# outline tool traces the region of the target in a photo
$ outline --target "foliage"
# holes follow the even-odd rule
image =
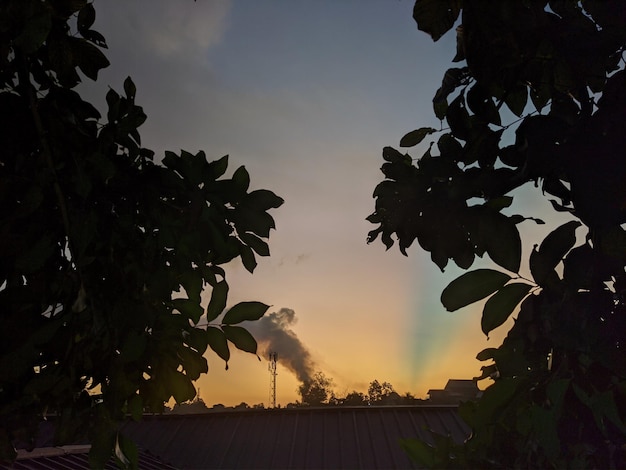
[[[447,71],[433,99],[433,112],[443,122],[440,130],[425,126],[403,136],[400,146],[430,145],[418,160],[387,146],[383,151],[385,180],[375,189],[376,207],[367,220],[379,226],[368,234],[370,243],[379,236],[388,249],[396,242],[404,255],[415,239],[442,271],[450,260],[463,269],[470,269],[476,257],[487,255],[498,268],[473,270],[453,281],[442,293],[443,306],[452,311],[488,297],[482,313],[482,330],[488,334],[517,312],[516,320],[501,346],[480,351],[477,359],[492,362],[482,368],[481,378],[495,379],[478,402],[465,404],[460,411],[473,430],[467,444],[455,447],[445,436],[435,436],[435,448],[425,443],[405,444],[417,461],[433,467],[493,467],[620,468],[626,466],[626,367],[623,350],[626,340],[626,131],[626,73],[623,66],[626,43],[626,4],[619,0],[571,0],[490,2],[485,0],[418,0],[413,11],[417,26],[437,40],[458,22],[455,61],[460,65]],[[533,218],[509,214],[513,190],[523,187],[532,191],[531,184],[549,199],[555,211],[570,213],[572,220],[552,231],[529,255],[530,280],[520,274],[522,246],[517,226]]]
[[[397,394],[391,384],[387,382],[380,383],[378,380],[373,380],[370,384],[368,388],[368,403],[371,405],[379,404],[383,402],[387,399],[393,394]]]
[[[222,265],[238,258],[251,273],[256,265],[256,257],[270,254],[265,240],[275,224],[268,210],[279,207],[283,201],[268,190],[249,190],[249,173],[241,166],[227,179],[228,156],[209,163],[204,153],[167,152],[160,163],[152,151],[142,147],[138,128],[147,118],[135,101],[136,88],[129,77],[124,83],[123,95],[111,89],[105,96],[108,107],[105,118],[74,89],[84,77],[96,81],[99,71],[109,63],[102,51],[106,46],[105,38],[92,28],[97,13],[88,0],[5,0],[0,7],[0,146],[3,150],[0,167],[0,460],[13,457],[12,441],[19,440],[33,445],[38,423],[46,413],[56,415],[56,443],[64,443],[88,435],[92,443],[91,465],[100,467],[118,443],[120,463],[132,464],[133,446],[116,433],[116,424],[128,415],[138,420],[144,411],[159,412],[172,396],[179,404],[196,396],[192,381],[209,368],[203,355],[209,346],[226,362],[229,357],[229,342],[241,350],[256,353],[256,341],[238,323],[260,318],[268,307],[256,301],[235,305],[218,321],[227,304],[228,285]],[[207,309],[201,303],[201,291],[209,285],[213,291]],[[202,329],[197,323],[205,313],[210,324]]]
[[[326,377],[324,373],[318,370],[310,379],[306,380],[299,386],[297,390],[301,397],[302,404],[306,406],[319,406],[328,404],[329,400],[335,396],[332,390],[333,382],[331,378]]]

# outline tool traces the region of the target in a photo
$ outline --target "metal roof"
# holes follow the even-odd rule
[[[32,451],[19,450],[17,459],[11,464],[7,464],[0,462],[0,469],[5,470],[85,470],[90,468],[88,459],[89,445],[78,445],[76,446],[68,446],[37,448]],[[176,470],[176,468],[166,464],[161,460],[140,449],[139,453],[138,466],[139,470]],[[112,458],[105,466],[103,470],[120,470]]]
[[[140,422],[128,422],[121,430],[142,448],[181,469],[308,469],[368,469],[415,468],[399,445],[399,439],[416,437],[432,442],[429,430],[452,437],[457,443],[467,439],[470,430],[458,415],[456,406],[391,406],[387,407],[333,407],[230,411],[223,411],[192,415],[169,415],[147,416]]]

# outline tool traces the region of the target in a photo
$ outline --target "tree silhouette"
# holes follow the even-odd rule
[[[428,148],[418,159],[389,147],[383,150],[385,180],[375,188],[376,209],[367,219],[378,227],[369,233],[369,242],[379,237],[389,249],[396,241],[404,255],[415,239],[442,271],[451,259],[459,268],[470,269],[476,257],[488,256],[498,269],[477,269],[464,274],[445,287],[440,300],[450,312],[486,298],[480,326],[486,335],[516,314],[515,322],[501,346],[480,351],[477,359],[492,362],[482,368],[480,379],[494,378],[478,403],[468,403],[459,410],[472,429],[472,437],[461,447],[438,435],[436,449],[421,441],[404,442],[408,451],[420,464],[438,468],[453,466],[475,468],[553,467],[618,468],[625,466],[626,366],[623,350],[626,339],[626,130],[626,73],[623,66],[626,43],[626,3],[616,0],[556,1],[417,0],[413,11],[418,26],[436,41],[458,22],[455,66],[447,71],[433,99],[433,109],[442,126],[419,128],[403,136],[399,146]],[[572,220],[557,228],[531,250],[528,264],[530,275],[521,274],[522,244],[517,225],[543,221],[512,213],[515,188],[540,191],[557,211],[569,214]]]
[[[14,439],[33,445],[39,423],[46,412],[56,414],[56,442],[62,444],[87,435],[91,442],[90,465],[101,468],[117,444],[121,463],[136,464],[137,449],[117,432],[117,423],[128,415],[139,420],[144,410],[159,412],[171,397],[181,404],[197,394],[192,382],[209,369],[204,353],[209,346],[226,362],[230,358],[229,343],[244,351],[256,353],[256,340],[238,323],[260,318],[268,307],[260,302],[242,302],[226,311],[228,288],[223,265],[236,258],[252,273],[258,256],[270,255],[266,240],[275,224],[268,210],[279,207],[283,201],[268,190],[251,190],[248,172],[241,166],[227,179],[228,156],[209,163],[204,153],[167,152],[162,160],[142,145],[138,129],[147,117],[135,102],[136,88],[130,77],[123,83],[123,94],[108,90],[106,117],[76,92],[76,85],[85,78],[97,81],[98,71],[107,66],[105,38],[92,28],[97,12],[88,0],[5,0],[0,7],[0,247],[0,461],[15,457]],[[208,306],[201,305],[201,291],[210,285],[212,293]],[[210,326],[197,326],[203,314]]]
[[[328,404],[329,399],[334,396],[332,389],[333,383],[332,379],[326,377],[324,373],[318,370],[310,379],[305,381],[299,386],[297,390],[301,397],[302,404],[308,406],[319,406]]]

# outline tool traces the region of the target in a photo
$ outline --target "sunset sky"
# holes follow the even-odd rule
[[[97,84],[83,88],[102,107],[108,86],[121,91],[124,78],[130,74],[138,87],[137,100],[149,117],[141,131],[143,145],[156,151],[204,150],[212,160],[229,153],[231,171],[244,164],[250,173],[253,189],[266,188],[283,197],[285,204],[273,213],[277,227],[270,238],[271,258],[261,258],[253,276],[236,264],[227,267],[231,304],[243,300],[258,300],[271,305],[269,313],[291,308],[294,321],[285,325],[297,336],[310,355],[314,367],[333,379],[339,396],[354,390],[365,391],[373,379],[390,382],[398,392],[424,397],[429,388],[443,388],[448,378],[471,378],[479,373],[480,363],[473,358],[483,347],[499,345],[504,328],[497,330],[489,341],[481,334],[479,309],[447,313],[438,301],[442,288],[462,272],[451,265],[443,274],[416,245],[406,258],[394,247],[387,252],[381,242],[366,245],[367,232],[375,227],[364,220],[374,209],[373,189],[381,181],[382,147],[397,144],[405,133],[421,126],[440,127],[432,112],[431,100],[455,52],[453,33],[434,43],[414,26],[411,0],[242,0],[237,2],[205,0],[96,0],[97,19],[94,28],[107,37],[111,67],[101,72]],[[227,372],[218,356],[208,353],[210,372],[196,383],[206,404],[268,403],[269,377],[266,359],[243,353],[233,355]],[[284,405],[297,399],[298,380],[280,361],[290,352],[278,351],[277,401]],[[530,198],[523,196],[517,212],[541,217],[543,209]],[[535,237],[540,231],[523,225],[525,235]]]

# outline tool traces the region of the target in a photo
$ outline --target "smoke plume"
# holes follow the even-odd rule
[[[273,312],[250,324],[248,328],[262,348],[261,354],[266,357],[272,352],[276,352],[278,356],[278,362],[294,373],[299,381],[303,382],[310,381],[314,373],[315,364],[310,353],[290,327],[297,322],[294,309],[282,308],[277,312]]]

